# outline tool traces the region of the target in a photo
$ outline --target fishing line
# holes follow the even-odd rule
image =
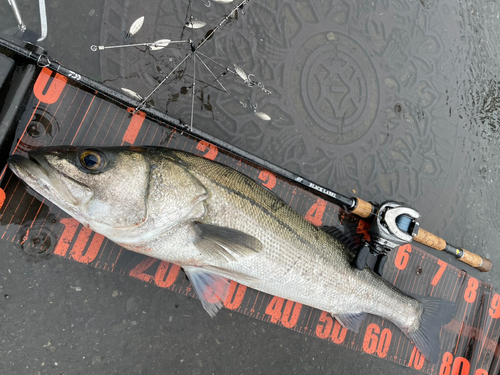
[[[143,107],[146,102],[160,87],[177,69],[177,68],[193,54],[193,52],[191,52],[182,59],[176,66],[154,89],[149,95],[144,98],[141,102],[135,109],[133,113],[135,114],[136,113]]]
[[[191,110],[190,127],[191,132],[193,127],[194,107],[195,94],[196,76],[196,55],[197,54],[193,53],[193,74],[192,93],[192,105]]]
[[[222,84],[215,75],[209,68],[201,58],[199,55],[198,58],[200,61],[206,68],[209,71],[216,81],[222,88],[226,93],[228,92]]]
[[[170,44],[191,43],[191,40],[186,40],[172,41],[167,39],[165,40],[161,40],[154,42],[150,42],[130,44],[122,45],[107,46],[99,45],[101,46],[93,45],[89,48],[94,51],[102,50],[119,48],[136,47],[145,46],[150,47],[154,47],[158,49],[165,48]]]

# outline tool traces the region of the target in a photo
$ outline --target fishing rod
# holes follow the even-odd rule
[[[356,197],[348,197],[313,182],[202,131],[188,126],[158,110],[144,106],[140,110],[152,119],[198,138],[204,139],[219,148],[258,165],[272,172],[287,178],[308,189],[321,194],[329,201],[344,208],[348,212],[368,221],[372,221],[370,232],[372,243],[361,249],[356,256],[354,264],[357,268],[365,268],[369,253],[378,256],[382,256],[377,266],[381,270],[386,259],[387,252],[404,244],[415,241],[435,249],[452,255],[460,261],[482,272],[489,272],[492,267],[491,261],[476,254],[448,243],[443,239],[419,227],[420,214],[412,208],[402,203],[396,202],[386,202],[380,205],[368,202]],[[43,49],[27,42],[27,48],[21,47],[10,41],[0,38],[0,46],[33,61],[40,67],[46,67],[83,85],[121,104],[135,109],[140,105],[139,101],[69,69],[49,57]]]

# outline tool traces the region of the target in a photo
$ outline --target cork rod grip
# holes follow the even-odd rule
[[[373,211],[373,205],[370,203],[359,198],[355,198],[356,200],[356,207],[350,211],[351,213],[356,215],[362,218],[369,218]]]
[[[459,260],[477,269],[482,272],[489,272],[492,268],[492,263],[489,259],[485,258],[483,258],[480,256],[476,254],[470,252],[464,249],[460,249],[463,251],[463,255]]]
[[[446,241],[435,235],[420,228],[417,235],[412,239],[420,243],[440,251],[444,250],[446,246]]]
[[[457,259],[482,272],[489,272],[492,268],[492,263],[490,260],[468,251],[464,249],[459,249],[451,245],[448,245],[445,240],[420,228],[417,235],[413,239],[418,242],[425,245],[440,251],[444,250],[448,253],[454,255]]]

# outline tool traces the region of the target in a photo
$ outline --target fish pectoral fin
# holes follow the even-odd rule
[[[198,223],[194,223],[194,230],[195,234],[193,243],[199,251],[218,261],[234,261],[238,257],[242,257],[257,253],[262,250],[262,243],[256,238],[238,230],[209,224]]]
[[[228,279],[219,275],[206,271],[203,267],[188,266],[183,267],[183,268],[204,308],[209,314],[213,318],[216,314],[223,306],[223,301],[226,299],[230,284]]]
[[[358,333],[361,326],[366,316],[366,313],[358,313],[354,314],[347,314],[333,315],[334,317],[343,327],[356,333]]]

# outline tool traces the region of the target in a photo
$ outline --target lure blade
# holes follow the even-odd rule
[[[271,120],[271,117],[265,113],[263,112],[255,112],[255,114],[258,118],[262,120],[267,121]]]
[[[241,78],[245,81],[249,80],[248,79],[248,77],[246,73],[244,72],[242,68],[241,68],[235,64],[234,65],[235,71],[238,75]]]
[[[133,22],[128,32],[127,33],[127,37],[130,37],[134,35],[142,28],[144,21],[145,17],[143,16]]]
[[[139,94],[132,90],[125,88],[121,88],[123,92],[129,96],[140,101],[144,100],[143,99],[143,97]]]
[[[202,21],[193,20],[188,22],[185,25],[186,27],[194,29],[198,29],[203,27],[207,24],[206,23]]]
[[[154,51],[162,49],[166,47],[170,44],[171,40],[169,39],[161,39],[163,40],[158,40],[151,44],[149,47],[150,50]]]

